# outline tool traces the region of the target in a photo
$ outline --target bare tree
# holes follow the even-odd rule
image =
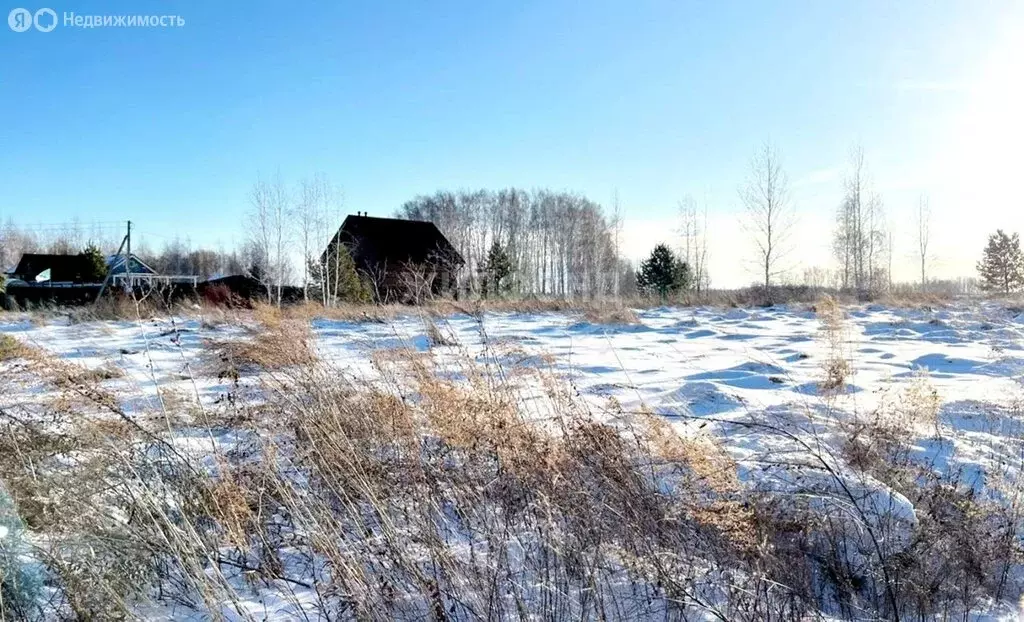
[[[251,190],[249,195],[251,211],[248,223],[249,251],[254,261],[254,265],[250,269],[266,288],[269,302],[274,302],[274,291],[276,286],[277,305],[281,304],[284,281],[289,277],[289,266],[286,250],[288,241],[289,199],[287,190],[278,174],[271,183],[259,178]]]
[[[416,305],[420,305],[433,299],[435,282],[438,278],[438,273],[431,265],[407,262],[401,267],[398,277],[398,285],[399,293],[406,301]]]
[[[618,259],[621,255],[620,236],[623,222],[622,217],[618,190],[614,189],[612,199],[612,216],[611,225],[613,232],[613,255],[617,265]],[[621,295],[620,275],[621,271],[616,264],[614,270],[613,283],[612,287],[613,295],[616,299]]]
[[[688,195],[678,202],[678,210],[681,223],[680,231],[681,241],[680,255],[690,268],[695,291],[699,293],[707,289],[710,280],[707,271],[707,205],[706,200],[703,209],[703,213],[699,214],[694,199]]]
[[[885,231],[882,199],[871,188],[866,171],[863,150],[858,146],[853,149],[851,155],[851,168],[845,182],[846,192],[837,214],[833,248],[835,256],[841,263],[843,289],[853,287],[862,295],[870,294],[882,288],[888,281],[887,271],[881,262],[887,254],[891,257],[891,250],[886,243],[888,237]]]
[[[920,263],[921,285],[922,291],[927,290],[927,277],[926,272],[929,259],[930,229],[930,223],[931,215],[929,202],[927,197],[923,195],[919,199],[917,208],[916,219],[916,237],[918,256]]]
[[[13,220],[9,218],[0,233],[0,270],[13,269],[18,262],[22,254],[37,251],[39,244],[37,237],[31,230],[24,230],[17,227]]]
[[[778,273],[778,265],[788,251],[789,236],[793,225],[787,178],[782,170],[779,153],[774,146],[767,142],[755,152],[751,162],[751,170],[745,185],[739,191],[747,216],[745,226],[751,233],[757,247],[759,266],[763,271],[765,289],[770,287],[772,277]]]
[[[311,178],[305,178],[300,181],[297,201],[295,205],[295,223],[302,250],[302,277],[304,302],[309,300],[310,264],[318,264],[315,259],[319,256],[318,249],[320,244],[324,242],[321,232],[324,227],[323,220],[327,217],[325,213],[330,202],[332,190],[327,177],[321,173],[317,173]],[[326,285],[323,274],[319,274],[319,282]],[[324,287],[324,295],[329,296],[330,292]]]

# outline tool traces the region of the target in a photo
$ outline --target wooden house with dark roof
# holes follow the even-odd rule
[[[359,274],[371,282],[376,296],[381,302],[404,301],[419,297],[408,290],[413,287],[427,288],[431,294],[456,293],[458,272],[465,263],[461,255],[432,222],[389,218],[369,217],[364,214],[348,215],[320,257],[329,266],[338,244],[343,244],[351,256]]]
[[[102,275],[98,278],[93,278],[95,270],[88,256],[84,254],[60,254],[24,253],[11,274],[13,278],[29,283],[42,282],[77,284],[97,283],[102,280]]]

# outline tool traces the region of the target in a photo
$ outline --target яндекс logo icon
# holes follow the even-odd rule
[[[33,25],[33,17],[31,12],[23,8],[15,8],[9,12],[8,23],[10,28],[16,32],[25,32]]]
[[[26,8],[15,8],[9,12],[8,21],[9,27],[16,32],[25,32],[34,25],[37,30],[41,32],[50,32],[56,28],[57,24],[57,16],[55,10],[48,8],[44,8],[37,10],[34,14]]]

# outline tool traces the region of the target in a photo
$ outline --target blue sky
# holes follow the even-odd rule
[[[155,237],[190,236],[194,243],[229,245],[242,237],[247,191],[260,173],[292,180],[321,171],[344,188],[348,210],[388,216],[407,198],[439,189],[516,186],[576,190],[605,203],[617,189],[627,218],[631,255],[669,234],[677,202],[687,193],[707,203],[723,239],[733,245],[738,208],[737,191],[753,148],[768,138],[781,149],[801,221],[798,263],[827,263],[826,228],[841,196],[841,178],[851,144],[861,143],[895,229],[902,227],[918,194],[927,191],[942,221],[985,203],[1003,204],[966,220],[976,238],[995,226],[1013,227],[1022,202],[992,188],[993,166],[973,165],[971,183],[949,184],[968,147],[1005,163],[1021,125],[1005,102],[1020,102],[1020,77],[1005,58],[1022,58],[1020,2],[911,1],[803,2],[343,2],[331,3],[137,2],[48,3],[59,14],[178,14],[186,21],[181,28],[58,28],[51,33],[0,31],[0,218],[27,223],[132,220]],[[746,278],[724,263],[726,242],[719,242],[718,269],[726,282]],[[947,258],[955,254],[962,227],[946,230]],[[957,258],[946,262],[950,272],[970,272]],[[972,258],[985,240],[970,239]],[[977,184],[988,188],[982,198],[972,195]]]

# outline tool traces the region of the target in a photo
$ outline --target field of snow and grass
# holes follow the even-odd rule
[[[7,608],[26,617],[103,615],[105,605],[73,594],[84,589],[143,618],[312,618],[607,618],[692,617],[709,619],[959,617],[1015,618],[1024,580],[1024,481],[1024,313],[997,303],[962,303],[934,309],[658,308],[636,312],[637,323],[601,324],[570,313],[494,313],[357,322],[323,318],[183,317],[79,323],[19,315],[0,316],[0,411],[7,441],[0,449],[0,562]],[[117,563],[92,575],[82,550],[103,539],[151,512],[160,517],[125,559],[144,566],[150,557],[183,558],[135,573]],[[421,517],[398,526],[371,501],[391,490],[415,491],[387,502],[388,512]],[[186,478],[215,509],[187,510]],[[340,434],[367,445],[325,458]],[[573,541],[562,550],[538,517],[551,521]],[[401,412],[368,432],[360,416]],[[620,433],[624,442],[601,440],[587,421]],[[118,579],[140,590],[134,596],[115,594]],[[412,437],[418,439],[415,461],[401,458]],[[18,603],[11,577],[30,595]],[[588,502],[609,511],[576,514]],[[434,456],[436,442],[459,450]],[[499,495],[487,487],[512,476]],[[351,540],[362,528],[367,542]]]

